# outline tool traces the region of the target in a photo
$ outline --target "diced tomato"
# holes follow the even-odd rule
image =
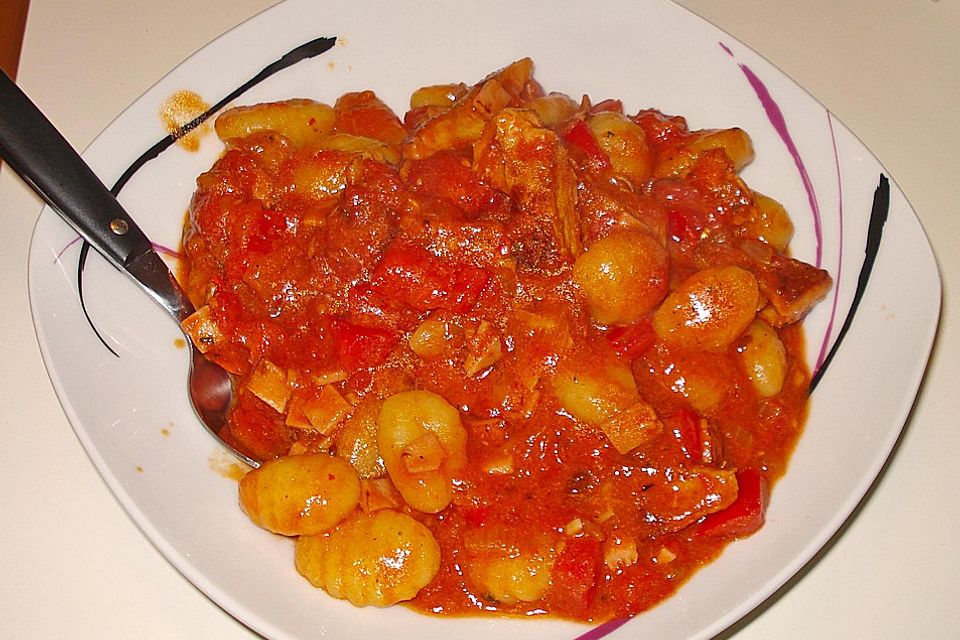
[[[654,343],[656,339],[652,324],[652,318],[647,317],[631,325],[614,327],[607,331],[606,338],[619,356],[631,359],[638,357],[648,350]]]
[[[264,403],[257,400],[251,402],[237,402],[231,411],[229,428],[220,433],[230,444],[260,460],[268,460],[285,454],[289,451],[290,441],[288,430],[283,421],[283,416]],[[245,396],[250,392],[243,391]]]
[[[468,214],[473,215],[489,207],[491,202],[500,192],[482,182],[479,177],[461,155],[449,152],[441,152],[424,159],[410,161],[406,168],[406,178],[415,191],[442,198],[457,205]]]
[[[716,209],[711,203],[709,194],[698,188],[692,181],[675,178],[658,179],[652,186],[652,194],[655,199],[667,212],[667,235],[673,242],[684,243],[698,242],[705,228],[716,226]]]
[[[234,323],[243,311],[243,305],[237,294],[227,286],[227,284],[222,277],[217,276],[211,280],[213,284],[212,289],[214,291],[213,298],[213,306],[223,322]]]
[[[488,270],[482,268],[469,266],[455,272],[451,280],[449,295],[447,302],[444,306],[458,312],[465,312],[472,308],[477,302],[483,290],[489,281],[491,276]]]
[[[396,114],[388,107],[371,91],[361,91],[342,95],[335,105],[336,115],[336,132],[377,139],[388,144],[401,144],[408,133]]]
[[[600,169],[610,169],[612,166],[608,156],[600,147],[593,133],[584,120],[577,119],[562,135],[563,140],[579,148],[585,155],[588,160]]]
[[[426,311],[440,307],[448,297],[449,274],[431,253],[419,247],[393,243],[388,247],[374,271],[372,280],[376,288],[386,296],[400,301],[420,311]]]
[[[445,308],[461,312],[467,311],[475,305],[490,278],[490,272],[482,268],[470,266],[446,265],[426,250],[415,246],[401,246],[394,244],[388,248],[373,273],[373,284],[380,293],[420,311]]]
[[[254,191],[261,174],[258,167],[255,154],[237,149],[229,149],[214,165],[211,170],[199,176],[197,182],[200,189],[197,193],[198,200],[193,203],[195,225],[205,234],[215,232],[225,221],[220,205],[221,198],[227,198],[235,202],[241,202],[247,199]]]
[[[347,387],[359,393],[364,393],[369,391],[373,381],[373,377],[370,369],[360,369],[349,375],[347,379]]]
[[[722,535],[734,537],[744,537],[758,531],[765,522],[765,512],[769,495],[768,481],[757,467],[747,467],[737,472],[738,495],[734,503],[725,509],[709,515],[700,523],[697,532],[701,535]]]
[[[600,542],[591,537],[567,538],[565,547],[556,560],[553,572],[553,599],[571,608],[583,608],[590,604],[600,572],[601,559]]]
[[[341,320],[334,320],[333,329],[336,340],[340,364],[348,371],[352,371],[377,365],[384,361],[397,340],[397,336],[391,331],[384,329],[359,325]]]
[[[253,254],[263,254],[268,252],[281,235],[286,223],[285,218],[282,213],[262,208],[258,203],[245,202],[233,205],[225,225],[230,250],[225,264],[228,277],[235,279],[240,278],[250,265]]]
[[[267,209],[262,209],[254,220],[256,231],[248,237],[248,250],[256,252],[267,252],[272,248],[273,242],[281,237],[286,229],[287,224],[286,217],[282,211]]]

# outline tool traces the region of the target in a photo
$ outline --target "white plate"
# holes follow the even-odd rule
[[[733,546],[665,603],[619,627],[597,629],[557,620],[433,619],[402,608],[356,610],[313,589],[292,568],[292,544],[253,527],[236,506],[236,484],[216,471],[229,460],[199,426],[185,395],[186,351],[176,347],[178,328],[134,286],[92,253],[83,277],[87,313],[115,356],[103,346],[85,319],[76,288],[79,242],[51,210],[45,210],[36,228],[30,255],[30,293],[37,332],[50,377],[76,433],[112,491],[156,547],[181,573],[241,621],[270,638],[357,637],[557,638],[600,637],[706,638],[722,630],[769,596],[813,556],[851,513],[877,475],[897,439],[921,380],[939,315],[940,283],[932,251],[905,197],[891,181],[886,220],[875,263],[848,331],[812,400],[808,425],[785,478],[776,486],[766,525],[758,534]],[[744,173],[750,185],[783,201],[797,225],[793,255],[823,265],[836,279],[835,289],[807,320],[808,353],[813,368],[833,345],[851,310],[863,267],[874,196],[885,170],[866,148],[818,102],[743,44],[666,0],[609,3],[599,11],[582,2],[524,3],[497,0],[390,4],[290,0],[246,22],[193,55],[133,104],[87,149],[85,156],[108,185],[166,133],[157,114],[162,103],[179,89],[190,89],[213,104],[293,48],[320,36],[337,36],[334,49],[278,72],[245,93],[237,103],[306,96],[330,102],[345,91],[372,88],[400,114],[412,89],[431,83],[474,80],[524,55],[534,57],[536,77],[546,88],[595,98],[621,97],[629,112],[651,106],[686,116],[693,128],[744,127],[754,139],[758,158]],[[196,176],[211,165],[221,149],[209,135],[196,154],[173,146],[137,170],[119,197],[155,242],[175,248]]]

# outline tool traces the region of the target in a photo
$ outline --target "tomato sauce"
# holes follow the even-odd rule
[[[199,180],[184,233],[184,282],[199,312],[184,325],[197,345],[236,376],[237,396],[225,437],[258,459],[325,451],[350,460],[364,483],[393,491],[378,452],[376,415],[385,398],[413,389],[433,392],[457,409],[467,436],[466,463],[449,478],[453,498],[437,513],[420,512],[393,496],[394,505],[428,526],[442,549],[439,573],[410,603],[415,609],[438,614],[546,614],[594,622],[639,613],[667,597],[730,542],[761,527],[768,488],[784,473],[806,416],[808,379],[799,320],[831,285],[827,273],[789,258],[787,214],[751,190],[736,172],[753,157],[748,136],[739,130],[691,131],[684,120],[647,109],[629,117],[618,100],[577,102],[542,90],[524,59],[471,86],[426,87],[415,94],[402,120],[369,92],[346,95],[331,107],[297,104],[297,114],[277,103],[217,123],[228,150]]]

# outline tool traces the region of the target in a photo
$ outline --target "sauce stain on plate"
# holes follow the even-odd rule
[[[191,91],[182,90],[175,93],[164,102],[160,110],[160,116],[168,132],[177,139],[179,145],[187,151],[195,152],[199,149],[201,138],[211,131],[209,123],[205,122],[186,134],[182,136],[181,128],[206,112],[211,107],[199,95]]]
[[[209,468],[223,477],[231,480],[238,481],[246,475],[250,471],[250,467],[244,464],[239,462],[229,454],[221,450],[217,450],[212,453],[208,459]]]

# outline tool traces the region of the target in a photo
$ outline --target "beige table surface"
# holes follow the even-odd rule
[[[727,635],[743,640],[778,638],[960,638],[960,391],[960,320],[950,295],[960,279],[960,0],[683,0],[686,5],[758,50],[820,99],[874,151],[911,200],[934,246],[943,275],[945,295],[939,337],[924,387],[898,449],[873,494],[843,533],[791,587]],[[0,355],[0,497],[0,638],[62,638],[227,639],[255,637],[188,583],[159,555],[120,508],[84,453],[61,410],[41,361],[28,308],[26,252],[41,204],[6,167],[0,171],[0,325],[4,330]],[[207,41],[271,4],[271,0],[140,1],[134,0],[31,1],[18,80],[79,149],[84,147],[125,107],[165,73]]]

